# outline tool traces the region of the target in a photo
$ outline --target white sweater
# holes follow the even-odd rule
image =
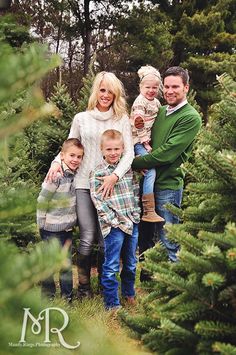
[[[81,164],[75,176],[74,183],[76,189],[80,188],[89,189],[89,178],[90,172],[94,170],[98,164],[102,163],[102,156],[100,146],[101,133],[108,129],[115,129],[119,131],[123,134],[124,144],[124,153],[117,167],[114,172],[120,179],[130,169],[134,156],[133,144],[130,121],[127,115],[125,115],[120,119],[113,119],[113,109],[111,108],[106,112],[101,112],[95,108],[94,110],[82,112],[75,115],[73,120],[68,138],[78,138],[84,146],[84,156]],[[60,161],[59,156],[56,156],[56,161]]]

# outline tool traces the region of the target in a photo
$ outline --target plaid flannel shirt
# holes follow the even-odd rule
[[[133,223],[139,223],[140,219],[139,196],[139,185],[131,169],[127,171],[123,177],[115,184],[113,193],[109,198],[103,199],[101,198],[102,192],[97,193],[98,188],[102,185],[102,181],[96,178],[112,174],[116,167],[116,165],[110,165],[104,160],[102,164],[98,165],[96,169],[90,175],[90,191],[92,200],[97,210],[101,230],[104,238],[109,234],[112,227],[119,228],[124,232],[132,236],[133,228]]]

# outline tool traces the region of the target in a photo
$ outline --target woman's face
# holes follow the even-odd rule
[[[114,100],[114,95],[108,88],[106,84],[102,81],[99,89],[98,96],[97,100],[98,102],[96,106],[99,111],[103,112],[108,111]]]

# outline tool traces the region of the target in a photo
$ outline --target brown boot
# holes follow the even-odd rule
[[[155,212],[155,205],[154,194],[152,193],[150,194],[146,194],[142,196],[143,214],[141,220],[147,222],[164,222],[165,220]]]
[[[135,306],[136,305],[136,301],[134,296],[126,296],[125,298],[125,302],[127,306]]]

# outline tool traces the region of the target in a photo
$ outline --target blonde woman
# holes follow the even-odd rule
[[[100,231],[98,222],[97,213],[90,196],[89,175],[102,160],[102,156],[100,148],[100,142],[102,133],[108,129],[115,129],[121,132],[124,138],[124,152],[122,157],[112,174],[108,176],[101,177],[102,184],[98,192],[102,191],[102,197],[105,198],[111,194],[116,183],[130,168],[134,157],[134,153],[130,121],[126,109],[126,103],[124,89],[120,80],[112,72],[100,72],[96,76],[93,84],[86,111],[76,114],[73,120],[69,135],[69,138],[78,138],[84,147],[84,156],[79,170],[75,178],[75,182],[77,205],[77,214],[80,233],[80,240],[78,252],[78,271],[79,277],[78,298],[91,295],[90,281],[91,255],[93,244],[97,241],[100,247],[98,265],[98,270],[101,275],[103,259],[103,238]],[[47,179],[52,180],[60,169],[60,160],[58,156],[53,163],[47,175]]]

